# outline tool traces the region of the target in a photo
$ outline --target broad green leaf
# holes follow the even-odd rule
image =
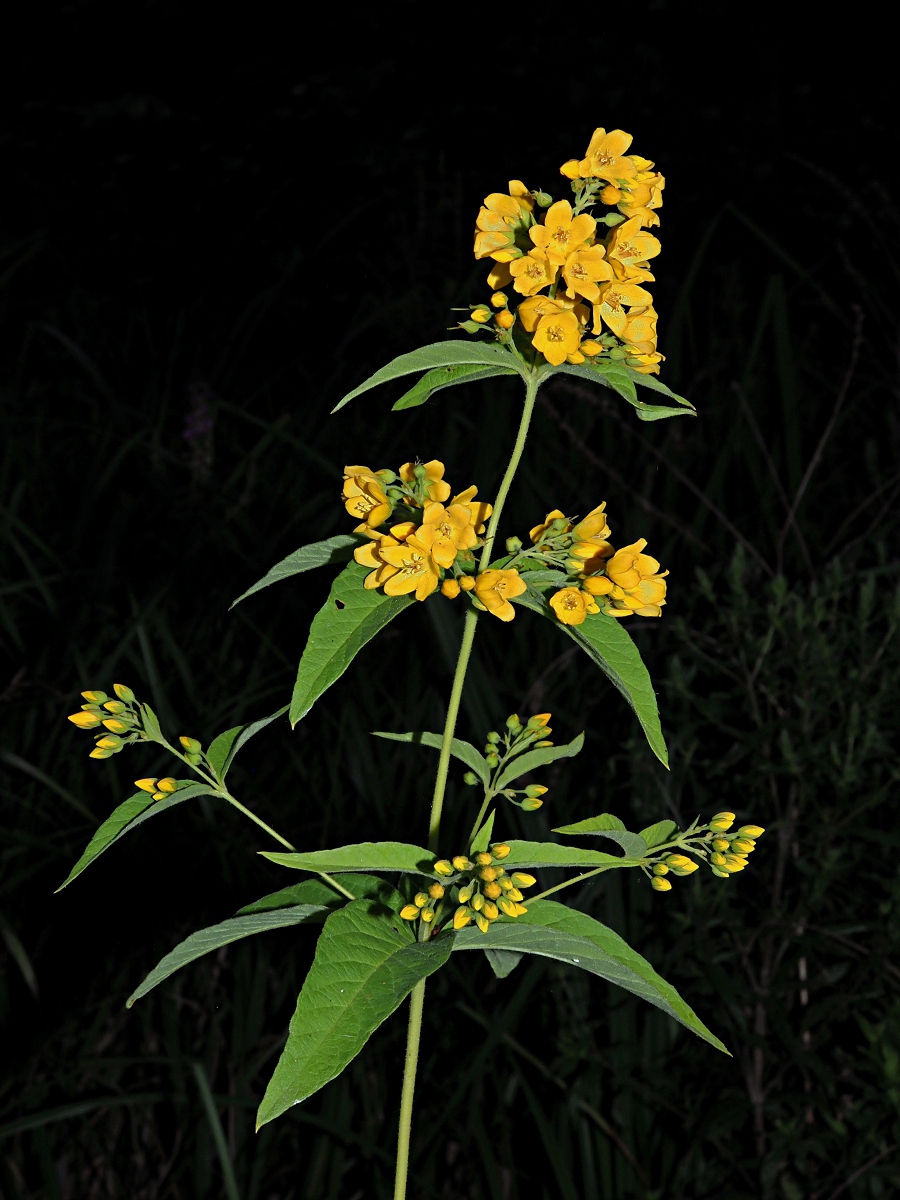
[[[125,1002],[128,1008],[183,966],[225,945],[257,933],[302,923],[326,911],[321,905],[300,904],[293,907],[235,917],[192,934],[164,957]]]
[[[486,366],[501,367],[521,373],[521,362],[510,352],[494,344],[485,344],[461,339],[431,344],[396,358],[342,398],[331,412],[336,412],[350,401],[371,388],[400,377],[420,371],[463,364],[480,364]]]
[[[522,954],[504,950],[486,949],[485,955],[494,973],[497,978],[506,978],[515,968],[522,958]]]
[[[470,849],[472,853],[486,852],[492,836],[495,815],[495,811],[491,811],[487,818],[477,833],[472,842]]]
[[[454,738],[451,745],[451,754],[469,766],[487,785],[490,780],[490,770],[484,758],[473,745],[463,740]],[[386,732],[373,731],[373,735],[386,739],[420,745],[440,750],[442,743],[442,736],[438,734],[414,732],[398,734]]]
[[[649,846],[642,836],[627,831],[622,821],[611,814],[602,814],[574,824],[554,829],[553,832],[571,835],[596,835],[606,837],[620,845],[629,858],[644,858]]]
[[[503,375],[513,375],[518,373],[515,369],[503,366],[486,367],[478,363],[470,363],[436,368],[428,372],[409,390],[394,403],[391,411],[400,411],[424,404],[435,392],[459,383],[472,382]]]
[[[648,827],[640,831],[640,835],[650,849],[669,840],[672,833],[676,828],[676,823],[670,820],[664,820]]]
[[[507,843],[511,848],[509,856],[502,861],[506,870],[524,867],[576,867],[590,869],[601,867],[608,869],[638,865],[638,859],[625,858],[599,851],[585,850],[556,843],[512,840]]]
[[[225,778],[235,756],[250,738],[287,712],[289,707],[285,705],[269,716],[246,725],[238,726],[224,732],[216,737],[206,752],[206,756],[221,781]]]
[[[695,413],[695,406],[687,399],[674,392],[666,385],[654,376],[645,374],[635,371],[631,368],[626,368],[634,383],[662,394]]]
[[[662,763],[668,768],[668,754],[660,725],[656,696],[647,670],[633,641],[617,620],[602,613],[588,615],[580,626],[568,626],[560,623],[543,594],[536,588],[531,588],[513,601],[545,617],[580,646],[618,689],[632,707],[642,727],[650,747]]]
[[[347,898],[322,880],[311,878],[269,894],[238,910],[237,916],[289,907],[299,904],[321,905],[324,909],[331,911],[348,903]],[[341,880],[342,886],[352,893],[355,899],[367,899],[376,900],[397,911],[405,902],[402,896],[385,880],[371,875],[343,873]]]
[[[502,920],[492,923],[488,932],[482,935],[475,927],[466,928],[455,935],[453,950],[491,949],[535,954],[580,967],[625,989],[653,1004],[717,1049],[729,1053],[721,1041],[707,1029],[674,988],[658,975],[649,963],[613,931],[584,913],[551,901],[538,901],[529,906],[527,913],[514,920]]]
[[[353,550],[367,540],[363,537],[353,533],[337,535],[322,541],[303,546],[282,560],[270,569],[267,574],[236,599],[230,606],[232,608],[243,600],[270,585],[297,574],[325,565],[343,563],[352,558]]]
[[[306,853],[260,852],[263,856],[274,862],[287,867],[319,873],[333,874],[348,871],[397,871],[440,877],[431,870],[436,856],[423,848],[410,844],[389,841],[385,842],[368,842]]]
[[[309,1096],[337,1076],[357,1054],[377,1027],[394,1011],[417,983],[444,965],[453,947],[453,937],[438,937],[427,942],[414,941],[409,927],[397,917],[388,918],[371,902],[359,899],[329,916],[318,943],[314,960],[304,982],[291,1023],[287,1042],[264,1095],[257,1117],[257,1129]]]
[[[326,603],[313,620],[308,640],[299,665],[290,708],[290,719],[293,726],[308,713],[315,702],[347,669],[355,656],[370,639],[391,620],[416,600],[412,595],[391,597],[378,590],[366,590],[362,583],[370,570],[352,561],[334,581]]]
[[[562,758],[574,757],[583,747],[585,734],[581,733],[571,742],[567,744],[528,751],[513,759],[504,769],[495,786],[500,790],[510,782],[533,770]]]
[[[211,789],[206,785],[189,783],[165,801],[154,801],[147,792],[139,792],[118,806],[96,831],[85,850],[57,891],[61,891],[79,875],[101,854],[125,833],[130,831],[151,817],[177,804],[196,796],[211,793]]]

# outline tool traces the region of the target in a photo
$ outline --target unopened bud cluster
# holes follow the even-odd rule
[[[503,842],[491,846],[489,851],[477,852],[471,859],[461,854],[450,860],[438,860],[434,865],[435,872],[446,879],[446,885],[435,881],[426,892],[418,893],[411,904],[405,906],[399,915],[408,921],[421,920],[429,924],[439,919],[446,902],[456,905],[452,921],[453,929],[459,930],[474,922],[482,933],[486,933],[492,922],[503,916],[515,918],[527,912],[522,889],[532,887],[536,881],[533,876],[519,871],[507,872],[501,863],[510,855],[510,847]]]
[[[86,702],[77,713],[69,715],[68,720],[81,729],[98,729],[95,748],[90,753],[90,758],[105,759],[121,751],[126,745],[144,738],[141,718],[133,691],[125,685],[114,684],[116,699],[110,698],[103,690],[88,690],[81,693]]]
[[[488,733],[484,750],[484,754],[487,765],[493,772],[504,766],[508,761],[527,750],[551,747],[554,743],[547,737],[553,730],[549,727],[550,713],[532,715],[524,725],[517,714],[513,714],[507,719],[505,733],[494,731]],[[534,811],[543,805],[541,797],[549,790],[541,785],[530,785],[522,789],[504,789],[501,794],[525,811]],[[477,783],[477,777],[467,773],[466,782]]]
[[[692,836],[695,830],[689,830],[682,840],[683,847],[707,861],[714,875],[724,879],[745,869],[748,864],[748,856],[756,847],[757,840],[766,831],[758,825],[745,825],[733,832],[735,813],[724,811],[715,815],[705,827],[699,827],[696,832],[700,837]],[[667,892],[673,888],[669,876],[686,876],[696,872],[700,863],[675,850],[659,858],[651,866],[651,885],[657,892]]]

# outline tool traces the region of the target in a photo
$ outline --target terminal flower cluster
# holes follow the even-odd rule
[[[450,860],[438,860],[434,865],[435,872],[446,878],[446,885],[436,881],[424,892],[417,893],[412,903],[401,908],[400,916],[407,921],[421,921],[429,925],[440,920],[449,903],[456,905],[452,921],[452,928],[458,931],[474,921],[481,933],[486,933],[492,922],[503,916],[516,918],[527,912],[522,889],[534,886],[536,877],[519,871],[507,872],[501,864],[511,853],[510,845],[499,843],[471,857],[460,855]]]
[[[705,862],[717,877],[725,879],[745,869],[748,864],[748,857],[765,831],[762,827],[750,824],[742,826],[735,832],[730,832],[735,820],[734,812],[723,811],[715,815],[706,826],[693,826],[677,838],[677,843],[670,852],[668,847],[658,848],[667,852],[657,854],[655,860],[644,864],[645,873],[650,873],[652,887],[659,892],[671,891],[672,885],[667,875],[686,877],[699,869],[699,863],[680,851],[685,850]]]
[[[495,261],[486,281],[493,292],[489,305],[474,305],[462,327],[470,332],[491,330],[499,341],[537,353],[554,366],[597,358],[622,361],[640,374],[658,373],[663,356],[657,350],[657,316],[648,284],[655,281],[648,262],[660,253],[660,241],[645,229],[658,224],[665,180],[650,160],[629,153],[631,134],[599,128],[594,132],[583,159],[567,161],[559,170],[571,183],[574,203],[529,189],[519,180],[511,180],[508,193],[488,194],[476,220],[474,257]],[[598,202],[615,210],[597,218],[589,212]]]

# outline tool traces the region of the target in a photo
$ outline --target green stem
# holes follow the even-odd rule
[[[480,829],[488,808],[495,794],[489,789],[470,833],[468,840],[468,844],[470,847]]]
[[[579,883],[596,875],[613,868],[609,866],[603,866],[563,882],[535,896],[531,896],[527,897],[528,903],[533,903],[569,886]]]
[[[479,571],[484,571],[489,564],[498,525],[512,482],[521,459],[527,437],[540,383],[535,374],[531,374],[526,382],[526,397],[518,432],[510,459],[496,496],[491,517],[488,526],[479,567]]]
[[[422,1024],[422,1018],[426,980],[422,979],[415,986],[411,994],[408,1032],[401,1101],[394,1193],[394,1200],[405,1200],[407,1183],[413,1100]]]
[[[475,608],[470,608],[466,614],[462,639],[450,697],[443,735],[432,803],[429,830],[429,849],[437,854],[443,803],[446,787],[452,745],[465,677],[471,653],[479,615]]]

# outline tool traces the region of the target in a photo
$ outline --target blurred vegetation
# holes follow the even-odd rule
[[[328,590],[327,570],[280,585],[228,612],[229,602],[289,550],[347,527],[337,487],[345,460],[393,466],[413,455],[444,458],[451,481],[490,496],[499,478],[519,395],[505,381],[446,392],[415,413],[389,414],[390,388],[328,419],[335,398],[392,354],[442,336],[451,306],[483,296],[468,237],[477,200],[515,174],[543,187],[605,113],[591,112],[576,129],[546,115],[526,139],[464,153],[458,96],[401,121],[393,60],[384,56],[356,73],[301,73],[252,58],[236,84],[134,93],[117,79],[73,101],[60,82],[10,111],[5,137],[12,176],[2,227],[0,491],[0,1023],[0,1195],[18,1200],[99,1197],[345,1200],[389,1196],[405,1022],[393,1017],[344,1076],[256,1137],[252,1114],[280,1048],[315,936],[306,930],[265,934],[191,966],[127,1014],[126,994],[178,939],[281,884],[282,874],[252,852],[265,846],[236,816],[201,801],[128,837],[62,896],[52,894],[97,824],[139,777],[163,768],[150,751],[90,763],[86,738],[64,722],[81,688],[125,681],[155,706],[171,733],[203,737],[284,703],[311,618]],[[658,275],[665,379],[697,404],[701,417],[641,426],[615,398],[558,381],[546,390],[505,533],[523,533],[551,506],[582,512],[606,498],[615,538],[645,537],[672,577],[665,618],[633,629],[656,681],[674,768],[669,775],[652,759],[621,699],[542,622],[483,623],[464,703],[464,735],[477,739],[511,711],[551,710],[560,736],[587,730],[586,752],[559,769],[539,815],[503,814],[510,836],[607,810],[640,824],[729,808],[768,829],[749,871],[730,882],[694,877],[660,897],[640,879],[602,878],[572,899],[628,938],[674,984],[735,1055],[718,1057],[640,1001],[538,959],[501,981],[468,955],[430,982],[413,1145],[414,1194],[456,1200],[531,1194],[552,1200],[888,1197],[900,1188],[900,930],[895,734],[900,693],[896,295],[897,214],[879,183],[847,182],[809,133],[806,165],[772,151],[747,165],[754,142],[739,120],[711,204],[700,157],[656,104],[673,78],[661,69],[638,101],[610,79],[607,125],[624,124],[669,175]],[[277,723],[245,749],[232,774],[236,793],[306,849],[423,829],[434,756],[369,738],[372,728],[440,727],[460,614],[438,599],[392,625],[293,733]],[[348,185],[339,204],[310,206],[320,181],[308,163],[339,142]],[[790,163],[780,199],[813,233],[800,240],[766,213],[765,198]],[[447,809],[462,830],[472,806],[458,779]],[[729,124],[729,111],[703,110],[697,122],[710,138]]]

